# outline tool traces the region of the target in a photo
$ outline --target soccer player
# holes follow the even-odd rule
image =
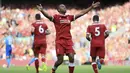
[[[91,47],[90,45],[91,49],[90,47],[91,51],[90,49],[90,55],[92,58],[92,66],[95,73],[98,73],[98,69],[101,69],[101,64],[105,61],[103,60],[105,56],[105,40],[109,35],[110,32],[107,30],[105,25],[104,24],[100,24],[99,21],[99,16],[98,15],[94,15],[93,18],[93,23],[94,21],[93,25],[89,25],[87,29],[87,33],[86,38],[87,40],[91,41]],[[98,57],[99,57],[99,60],[98,58],[96,62],[96,58]],[[98,68],[97,70],[97,66],[98,64]]]
[[[47,45],[46,40],[46,35],[50,34],[50,30],[49,32],[47,25],[42,21],[41,22],[41,18],[40,14],[36,14],[35,16],[36,22],[32,24],[32,31],[34,34],[34,40],[33,49],[35,58],[34,59],[35,63],[36,73],[39,73],[39,69],[38,71],[39,65],[39,60],[38,59],[40,53],[42,56],[43,67],[44,65],[45,67],[45,57]]]
[[[56,73],[55,72],[59,65],[61,65],[63,61],[63,57],[65,53],[69,58],[69,73],[73,73],[75,65],[74,62],[74,58],[75,50],[74,52],[72,45],[73,47],[72,37],[70,32],[71,28],[71,22],[84,15],[90,11],[92,9],[98,6],[99,6],[100,2],[98,2],[96,3],[94,5],[94,3],[88,8],[84,10],[80,13],[76,15],[66,15],[67,8],[66,7],[64,4],[60,4],[57,8],[57,11],[61,14],[55,14],[54,16],[50,16],[46,11],[44,11],[43,7],[41,5],[37,5],[38,10],[42,12],[42,14],[46,17],[51,21],[53,22],[56,30],[56,39],[55,44],[56,42],[56,48],[57,60],[54,65],[52,69],[52,73]]]
[[[30,65],[35,62],[36,58],[34,57],[33,57],[26,66],[26,69],[29,70],[30,70]],[[47,69],[46,65],[44,63],[43,61],[43,65],[42,63],[43,67],[42,65],[43,69],[39,67],[39,69],[37,70],[42,71],[42,70],[46,71]],[[32,43],[31,42],[32,45],[32,49],[34,55],[33,47],[34,39],[33,41],[34,37],[34,33],[32,32],[31,41]]]
[[[4,45],[5,43],[6,49],[6,56],[7,68],[9,68],[11,64],[12,50],[13,45],[13,41],[14,41],[10,31],[8,29],[6,33],[4,33],[5,38],[1,40],[1,44]]]

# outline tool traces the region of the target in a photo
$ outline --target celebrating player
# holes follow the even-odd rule
[[[56,31],[56,40],[55,44],[56,42],[56,47],[57,59],[58,59],[55,63],[53,68],[52,69],[52,73],[56,73],[55,72],[59,65],[61,65],[63,61],[63,57],[65,53],[69,58],[69,73],[73,73],[75,65],[74,62],[74,58],[75,50],[74,52],[72,45],[73,47],[72,37],[70,32],[71,28],[71,22],[82,16],[87,13],[92,9],[98,6],[99,6],[100,3],[98,2],[96,3],[94,5],[94,3],[88,8],[84,10],[80,13],[74,16],[75,15],[66,15],[66,11],[67,9],[65,5],[64,4],[60,4],[57,8],[57,11],[61,14],[55,14],[54,16],[50,16],[47,12],[46,13],[41,5],[39,5],[37,6],[38,10],[42,12],[43,15],[53,22],[54,22],[55,27]]]
[[[33,48],[35,59],[34,58],[35,63],[36,73],[39,73],[39,69],[38,71],[39,65],[39,61],[38,59],[40,52],[42,56],[43,68],[45,65],[44,61],[45,63],[45,57],[47,45],[46,40],[46,35],[50,34],[50,30],[49,32],[47,25],[42,21],[41,22],[41,18],[40,14],[36,14],[35,18],[36,20],[36,22],[32,24],[32,32],[34,32],[34,41]]]
[[[92,66],[95,73],[98,73],[97,64],[98,66],[98,68],[101,69],[101,65],[104,61],[103,58],[104,60],[105,52],[105,38],[107,38],[108,37],[110,32],[107,30],[105,25],[104,24],[100,24],[98,23],[99,21],[99,16],[98,15],[94,15],[93,18],[93,23],[94,21],[93,25],[88,26],[87,31],[87,35],[86,36],[87,40],[91,41],[91,47],[90,54],[92,58]],[[96,63],[96,57],[99,56],[99,58]]]

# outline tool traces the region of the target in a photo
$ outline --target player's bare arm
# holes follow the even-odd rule
[[[35,29],[32,25],[31,27],[31,35],[34,35],[34,29]]]
[[[51,33],[49,29],[48,28],[45,32],[47,36],[48,35]]]
[[[111,32],[108,30],[106,31],[105,32],[105,38],[107,38]]]
[[[0,48],[2,48],[6,45],[3,43],[1,45],[0,43]]]
[[[79,14],[75,15],[75,19],[76,19],[84,15],[90,11],[90,10],[99,6],[100,4],[100,2],[95,2],[97,3],[92,3],[92,5],[86,9],[80,12]]]
[[[53,19],[53,17],[46,12],[43,8],[41,4],[39,4],[38,6],[37,4],[37,9],[46,17],[50,20],[52,21]]]
[[[4,45],[4,38],[3,38],[1,39],[0,40],[0,48],[4,47],[5,43]]]
[[[91,41],[91,34],[89,33],[86,34],[86,39],[89,41]]]
[[[130,37],[128,37],[128,44],[130,44]]]

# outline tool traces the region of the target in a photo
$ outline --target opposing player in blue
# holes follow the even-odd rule
[[[1,44],[6,46],[6,56],[7,68],[9,68],[11,64],[12,52],[13,42],[13,38],[10,31],[6,31],[8,32],[4,33],[5,39],[4,37],[1,41]]]

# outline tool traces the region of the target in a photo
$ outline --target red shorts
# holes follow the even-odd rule
[[[99,56],[99,58],[104,58],[105,56],[105,47],[91,47],[90,54],[91,57],[95,57]]]
[[[45,56],[46,52],[47,44],[35,44],[33,45],[34,53],[37,54],[44,54]]]
[[[60,42],[58,43],[56,43],[56,54],[59,55],[59,54],[62,55],[66,54],[66,55],[70,53],[74,53],[75,55],[75,52],[73,48],[73,45],[71,40],[60,40]],[[70,45],[69,46],[69,44],[70,44]]]

